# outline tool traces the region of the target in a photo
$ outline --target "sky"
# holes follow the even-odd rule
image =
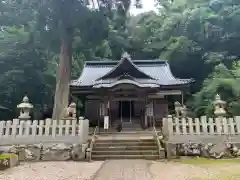
[[[147,12],[152,10],[156,10],[154,3],[154,0],[141,0],[143,5],[142,9],[136,9],[136,7],[132,4],[130,11],[131,14],[135,15],[140,13]]]

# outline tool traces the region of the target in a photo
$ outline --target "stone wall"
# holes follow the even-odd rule
[[[76,161],[85,159],[86,151],[88,144],[68,144],[62,143],[56,144],[52,144],[48,143],[50,144],[40,144],[22,145],[2,146],[0,146],[0,153],[3,154],[8,153],[12,153],[18,155],[19,162],[20,161],[63,161],[72,160]]]
[[[223,142],[220,142],[216,143],[191,143],[175,144],[171,150],[171,157],[175,157],[176,158],[182,156],[195,156],[209,158],[217,159],[228,158],[239,158],[240,156],[240,143]]]

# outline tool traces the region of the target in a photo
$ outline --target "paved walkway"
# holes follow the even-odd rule
[[[108,160],[110,161],[105,161],[104,163],[93,178],[93,180],[153,180],[155,179],[153,175],[149,170],[149,166],[151,165],[151,161],[143,160]]]
[[[234,164],[227,164],[211,165],[201,166],[169,162],[161,162],[142,160],[110,160],[104,162],[101,167],[92,178],[92,180],[201,180],[205,179],[218,180],[223,180],[225,176],[229,176],[231,180],[240,180],[240,174],[235,172],[239,172],[240,165]]]

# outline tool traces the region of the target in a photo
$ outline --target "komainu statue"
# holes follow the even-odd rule
[[[64,108],[64,109],[62,114],[64,115],[62,115],[63,119],[76,119],[76,103],[72,102],[69,106],[70,107]]]
[[[174,104],[175,108],[176,117],[186,117],[187,115],[187,107],[185,105],[181,105],[177,100]]]

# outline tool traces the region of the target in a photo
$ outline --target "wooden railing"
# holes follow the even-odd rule
[[[94,144],[94,143],[96,139],[96,134],[98,130],[98,126],[96,126],[93,133],[89,147],[87,150],[87,156],[89,163],[92,159],[92,151]]]
[[[154,138],[156,142],[158,147],[158,152],[160,158],[161,152],[162,147],[159,139],[158,132],[157,133],[156,129],[154,125],[153,128]]]

